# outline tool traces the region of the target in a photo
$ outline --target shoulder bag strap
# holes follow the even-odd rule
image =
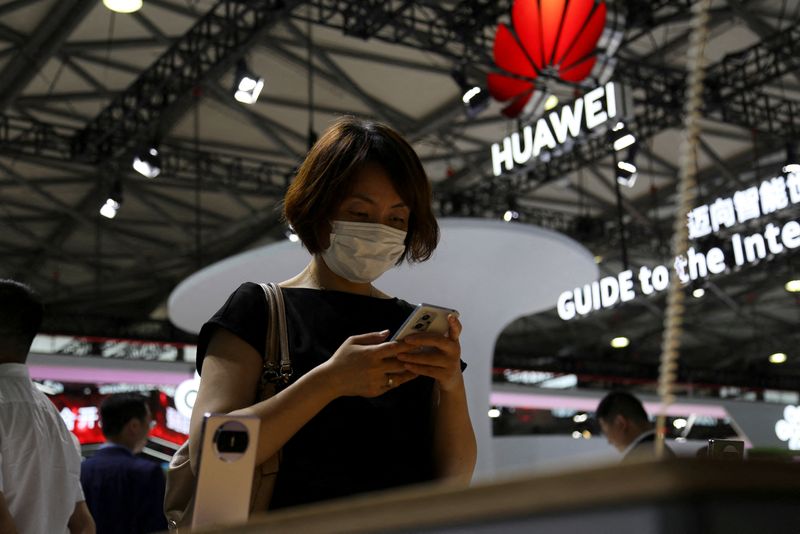
[[[276,383],[281,382],[286,385],[292,373],[288,343],[285,308],[283,296],[281,288],[276,283],[260,283],[265,295],[269,318],[265,346],[265,354],[262,377],[262,384],[261,399],[266,398],[274,393]],[[271,383],[273,387],[268,387]]]

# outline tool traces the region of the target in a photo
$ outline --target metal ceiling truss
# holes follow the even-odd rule
[[[199,20],[187,33],[173,43],[167,51],[150,67],[140,74],[130,87],[116,96],[110,104],[73,139],[72,154],[74,159],[96,163],[115,158],[131,156],[138,145],[152,142],[163,137],[194,102],[197,95],[196,90],[206,81],[219,79],[254,44],[263,38],[270,26],[299,4],[299,0],[266,0],[258,2],[244,2],[232,0],[222,0]]]
[[[231,191],[242,194],[280,198],[295,167],[286,163],[204,150],[198,150],[167,143],[162,145],[162,176],[158,183],[169,185],[176,182],[194,186],[198,179],[204,191]],[[76,129],[0,114],[0,153],[15,157],[26,156],[35,160],[71,161],[71,142],[80,132]],[[108,172],[115,174],[130,174],[128,161],[124,161],[123,171],[117,166]],[[97,169],[93,164],[77,162],[87,170]]]

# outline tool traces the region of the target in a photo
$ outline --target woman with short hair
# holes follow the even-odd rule
[[[397,330],[414,307],[373,287],[373,281],[396,264],[428,260],[438,243],[439,230],[431,208],[431,187],[417,154],[397,132],[383,124],[347,117],[337,120],[311,149],[284,197],[284,216],[313,258],[295,277],[280,283],[284,297],[293,374],[288,384],[272,397],[252,405],[261,372],[268,319],[263,290],[257,283],[243,283],[200,331],[197,364],[203,375],[192,417],[191,436],[198,436],[205,411],[258,416],[261,420],[257,464],[282,449],[280,470],[270,505],[273,509],[445,478],[471,479],[476,457],[476,444],[468,412],[458,342],[462,324],[450,315],[448,335],[424,334],[389,342],[390,333]],[[197,458],[197,440],[190,440],[191,458]]]

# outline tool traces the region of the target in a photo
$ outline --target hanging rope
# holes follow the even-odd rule
[[[685,256],[688,248],[688,230],[686,224],[688,213],[693,207],[697,192],[696,174],[697,170],[697,153],[705,72],[703,52],[708,38],[708,27],[710,0],[699,0],[692,5],[691,34],[687,57],[687,82],[685,110],[684,136],[681,143],[677,209],[673,229],[671,257]],[[662,458],[664,450],[666,412],[675,399],[673,390],[677,375],[685,297],[684,289],[675,269],[672,269],[665,314],[658,393],[661,399],[661,405],[656,424],[656,457]]]

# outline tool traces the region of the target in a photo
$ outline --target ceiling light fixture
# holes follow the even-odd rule
[[[135,12],[141,9],[143,4],[142,0],[103,0],[104,6],[110,10],[117,13],[128,14]]]
[[[633,145],[636,141],[636,138],[622,122],[618,122],[612,129],[610,135],[613,149],[618,152]]]
[[[151,179],[156,178],[161,172],[161,156],[157,147],[154,145],[137,153],[134,157],[132,165],[135,170],[144,176]]]
[[[796,293],[800,292],[800,279],[792,279],[794,280],[790,280],[784,285],[785,289],[787,292]]]
[[[117,180],[115,180],[112,186],[111,191],[105,202],[101,207],[99,211],[100,215],[106,218],[111,219],[115,218],[116,215],[122,204],[122,192],[121,183]]]
[[[616,337],[612,339],[610,343],[611,347],[619,349],[629,346],[630,342],[629,338],[622,336]]]
[[[616,173],[617,182],[621,185],[631,188],[634,186],[638,177],[638,170],[635,164],[635,160],[638,150],[638,143],[634,140],[633,144],[631,144],[626,157],[621,159],[617,162]]]
[[[264,84],[264,79],[250,71],[247,66],[245,60],[240,60],[237,64],[236,74],[233,87],[234,97],[239,102],[250,105],[256,103]]]
[[[451,76],[458,86],[462,93],[462,101],[464,105],[465,113],[468,118],[474,118],[480,113],[488,107],[490,97],[487,91],[483,90],[481,87],[467,82],[466,76],[463,66],[452,69]]]
[[[773,354],[769,356],[769,359],[770,363],[777,364],[781,364],[786,362],[787,360],[787,356],[785,353],[779,352]]]

